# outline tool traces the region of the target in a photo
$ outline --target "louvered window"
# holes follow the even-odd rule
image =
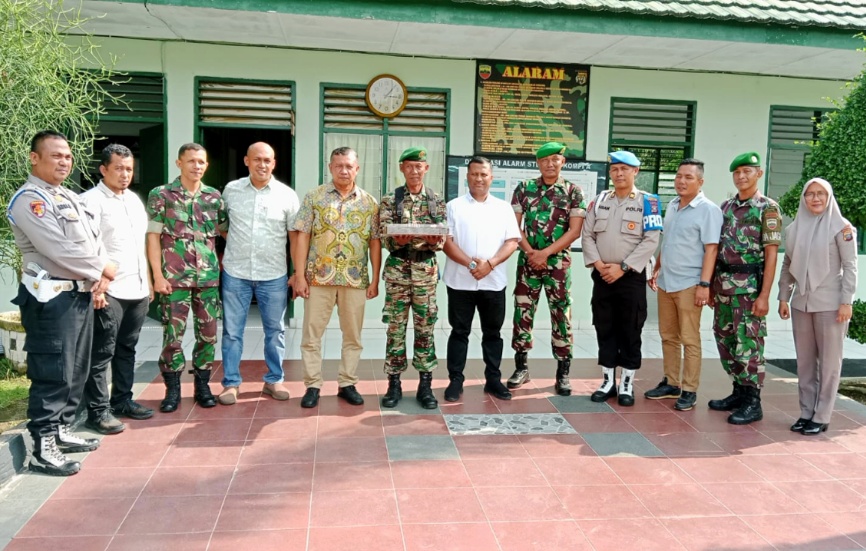
[[[160,75],[116,75],[111,78],[111,85],[106,87],[116,100],[106,100],[103,105],[105,112],[99,117],[103,119],[116,120],[122,119],[127,120],[131,118],[146,121],[163,121],[165,116],[164,87],[164,77]]]
[[[651,100],[628,98],[612,98],[610,122],[610,150],[629,150],[637,155],[642,164],[636,183],[638,188],[660,195],[665,206],[675,195],[673,183],[680,161],[693,155],[696,107],[696,102]]]
[[[444,193],[445,163],[447,136],[448,92],[443,90],[409,89],[406,108],[396,117],[384,120],[368,109],[365,100],[365,85],[337,85],[325,84],[322,88],[322,122],[323,134],[322,153],[323,165],[322,169],[323,181],[329,181],[328,165],[330,152],[339,147],[347,146],[355,149],[358,153],[361,170],[357,178],[358,185],[378,198],[403,183],[402,175],[399,171],[398,158],[405,148],[421,145],[427,149],[430,168],[425,178],[425,183],[440,194]]]
[[[294,124],[293,97],[292,85],[288,83],[274,83],[258,81],[231,81],[199,79],[197,102],[198,110],[198,120],[200,124],[214,124],[240,126],[293,128]]]

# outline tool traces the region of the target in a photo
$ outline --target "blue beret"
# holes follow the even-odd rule
[[[639,167],[641,163],[639,159],[632,153],[628,151],[617,151],[609,153],[609,162],[611,165],[616,164],[625,164],[634,167]]]

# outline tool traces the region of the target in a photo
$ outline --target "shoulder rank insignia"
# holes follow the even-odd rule
[[[854,239],[854,235],[853,228],[849,225],[844,228],[843,227],[842,233],[843,239],[846,241],[851,241]]]
[[[36,201],[31,201],[29,205],[31,213],[38,218],[42,218],[45,213],[45,202],[41,200],[34,200]]]
[[[636,197],[636,193],[635,192],[631,192],[628,197],[631,199],[634,199]]]

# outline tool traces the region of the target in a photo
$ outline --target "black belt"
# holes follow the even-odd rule
[[[428,250],[420,250],[401,248],[389,253],[394,257],[415,262],[420,261],[425,261],[435,256],[435,252]]]
[[[741,274],[761,274],[764,269],[763,263],[745,264],[729,264],[722,262],[717,262],[716,269],[721,272]]]

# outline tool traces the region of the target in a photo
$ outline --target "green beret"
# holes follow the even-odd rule
[[[731,163],[729,168],[730,172],[734,172],[738,167],[745,166],[754,166],[759,167],[761,166],[760,159],[760,155],[756,152],[747,152],[737,156]]]
[[[556,142],[548,142],[541,146],[536,152],[536,158],[541,159],[556,154],[560,154],[564,155],[566,148],[564,144]]]
[[[405,150],[401,155],[398,162],[409,161],[422,161],[426,162],[427,152],[425,148],[421,147],[413,147]]]

